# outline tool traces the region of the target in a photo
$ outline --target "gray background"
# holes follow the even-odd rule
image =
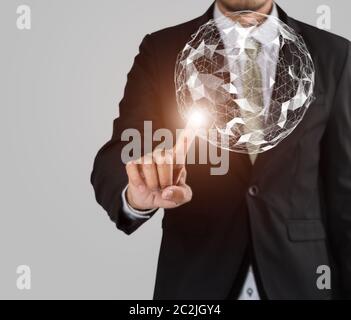
[[[39,298],[96,299],[148,299],[152,298],[161,234],[160,224],[162,215],[158,215],[129,238],[118,231],[95,201],[89,178],[95,153],[110,136],[113,120],[118,114],[118,103],[122,96],[125,80],[142,37],[147,33],[198,17],[211,4],[211,0],[152,0],[146,1],[88,0],[29,0],[25,2],[10,0],[0,0],[0,104],[1,108],[0,123],[1,154],[0,181],[0,298],[35,299]],[[303,0],[279,0],[279,4],[292,16],[316,26],[318,4],[328,4],[332,11],[332,32],[351,38],[348,13],[349,1]],[[16,28],[16,7],[21,4],[30,5],[32,10],[32,30],[22,32]],[[30,265],[32,272],[32,290],[20,292],[16,287],[16,267],[21,264]]]

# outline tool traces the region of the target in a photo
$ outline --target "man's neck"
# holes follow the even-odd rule
[[[264,5],[256,10],[255,11],[255,12],[268,15],[271,13],[273,6],[273,1],[267,1]],[[220,11],[225,15],[233,11],[226,7],[220,2],[222,1],[216,1],[217,4]]]

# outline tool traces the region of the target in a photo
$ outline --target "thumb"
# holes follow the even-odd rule
[[[186,185],[182,185],[184,186],[171,186],[164,189],[162,193],[162,198],[165,200],[171,201],[177,204],[182,204],[190,201],[192,197],[192,192],[190,187]]]

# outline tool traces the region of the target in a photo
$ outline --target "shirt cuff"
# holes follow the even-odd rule
[[[122,192],[122,208],[123,212],[127,215],[132,219],[136,220],[137,219],[147,219],[151,218],[151,215],[150,214],[154,212],[154,211],[158,209],[152,209],[145,211],[138,210],[133,208],[129,205],[127,200],[126,197],[126,193],[128,186],[129,185],[127,185]]]

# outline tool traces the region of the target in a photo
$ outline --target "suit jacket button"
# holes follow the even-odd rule
[[[252,186],[250,186],[248,190],[249,195],[254,197],[258,195],[259,191],[259,190],[258,186],[254,185]]]

